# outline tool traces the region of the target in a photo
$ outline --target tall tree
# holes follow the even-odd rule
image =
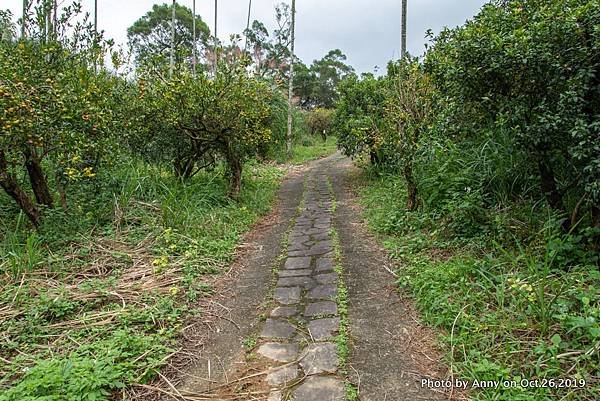
[[[173,8],[171,4],[153,5],[153,9],[136,21],[127,31],[129,43],[138,64],[150,61],[154,63],[165,63],[169,60],[171,45],[171,21]],[[207,25],[199,16],[195,16],[189,8],[175,3],[175,62],[179,63],[191,59],[194,46],[207,47],[210,31]],[[195,43],[193,33],[194,17],[198,35]]]
[[[353,68],[345,63],[346,57],[338,48],[330,51],[320,60],[315,60],[311,66],[311,70],[315,75],[317,81],[312,94],[314,105],[327,108],[332,108],[338,97],[338,86],[342,79],[354,72]]]
[[[25,38],[27,26],[27,22],[29,5],[28,0],[23,0],[22,3],[22,11],[21,32],[21,38]]]
[[[214,0],[214,45],[213,49],[214,61],[214,71],[215,75],[216,75],[218,67],[218,33],[217,29],[218,17],[218,0]]]
[[[288,157],[291,157],[292,145],[292,108],[293,86],[294,51],[295,31],[295,0],[292,0],[291,19],[291,23],[290,28],[291,32],[290,57],[290,66],[288,88],[288,111],[287,132],[287,136],[286,147]]]
[[[339,83],[346,77],[354,72],[353,68],[345,63],[346,57],[338,48],[330,51],[322,58],[318,60],[314,60],[309,68],[298,60],[295,65],[294,84],[294,94],[299,100],[299,104],[302,108],[309,109],[316,107],[327,108],[332,108],[339,97]]]
[[[291,56],[290,48],[291,36],[291,9],[289,5],[285,3],[280,3],[275,6],[276,21],[277,26],[270,35],[267,29],[262,22],[255,20],[245,34],[253,53],[256,70],[257,75],[268,76],[277,79],[282,79],[287,76],[289,69],[289,60]]]

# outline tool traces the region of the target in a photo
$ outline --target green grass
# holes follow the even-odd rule
[[[600,345],[600,277],[595,256],[577,249],[577,237],[560,235],[544,224],[536,231],[531,231],[533,226],[519,211],[522,206],[514,205],[514,209],[492,212],[492,220],[511,223],[480,236],[460,238],[444,225],[444,218],[434,213],[406,212],[404,182],[397,177],[387,175],[379,178],[365,177],[361,184],[360,197],[370,226],[393,258],[398,262],[398,285],[412,294],[425,322],[439,329],[447,364],[451,366],[456,377],[468,380],[509,380],[520,384],[522,379],[551,379],[553,384],[564,388],[517,386],[513,388],[474,390],[469,395],[476,400],[594,400],[600,392],[600,360],[598,352]],[[498,232],[504,232],[513,241],[501,240]]]
[[[348,358],[350,354],[349,322],[348,317],[348,291],[344,279],[344,269],[342,263],[342,254],[341,245],[338,232],[333,227],[329,233],[333,243],[335,256],[334,259],[334,270],[338,275],[338,292],[336,298],[337,309],[340,319],[339,333],[336,337],[336,344],[340,367],[340,371],[346,378],[344,382],[347,401],[353,401],[358,399],[358,389],[348,378]],[[336,203],[332,183],[328,177],[327,183],[332,199],[331,213],[335,213]]]
[[[298,144],[295,145],[292,150],[292,158],[289,163],[296,164],[301,164],[324,157],[328,156],[336,152],[337,146],[337,138],[330,135],[324,143],[320,138],[314,137],[307,137]]]
[[[282,176],[281,169],[254,164],[246,164],[240,203],[228,201],[226,184],[221,171],[204,172],[183,185],[168,170],[137,163],[132,167],[116,168],[97,180],[72,186],[69,201],[72,207],[68,214],[59,210],[47,211],[44,225],[37,231],[31,231],[6,197],[0,199],[0,400],[106,400],[116,392],[125,392],[117,398],[126,398],[126,386],[150,381],[175,347],[186,316],[203,312],[194,307],[194,301],[213,293],[211,282],[231,261],[242,234],[249,230],[254,222],[269,210]]]

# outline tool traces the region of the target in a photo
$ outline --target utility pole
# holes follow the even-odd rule
[[[46,44],[50,41],[51,27],[51,11],[52,7],[51,2],[50,0],[46,0],[43,2],[44,24],[44,43],[47,43]],[[48,57],[45,58],[48,59]]]
[[[176,13],[175,8],[176,4],[176,0],[173,0],[172,5],[171,28],[171,38],[170,61],[170,68],[169,73],[172,78],[175,62],[175,27]]]
[[[98,34],[98,1],[96,0],[94,2],[94,31],[96,38]]]
[[[197,52],[196,37],[196,2],[197,1],[193,0],[193,19],[192,23],[193,27],[193,50],[192,69],[192,73],[195,78],[196,75],[196,61],[197,57],[196,50]]]
[[[98,0],[94,0],[94,40],[93,47],[94,67],[94,71],[96,74],[98,69],[97,66],[97,59],[98,55],[96,52],[98,44]]]
[[[27,22],[28,16],[28,0],[23,0],[22,3],[22,11],[21,32],[21,39],[25,39],[26,35]]]
[[[295,25],[295,0],[292,0],[291,17],[291,28],[290,26],[291,34],[290,57],[290,66],[288,88],[288,110],[287,133],[286,149],[288,158],[291,158],[292,154],[292,142],[293,138],[292,131],[292,108],[293,86],[294,59]]]
[[[53,36],[54,40],[57,40],[58,38],[57,34],[58,12],[58,6],[57,4],[58,0],[54,0],[53,3]]]
[[[404,59],[406,56],[406,38],[407,16],[407,0],[402,0],[402,17],[401,38],[401,59]]]
[[[248,32],[247,32],[249,29],[251,16],[252,0],[249,0],[248,12],[247,19],[246,34],[244,50],[245,51],[247,50],[248,40]]]
[[[218,48],[217,24],[218,6],[218,0],[215,0],[214,3],[214,71],[215,77],[216,77],[218,65],[218,51],[217,46]]]

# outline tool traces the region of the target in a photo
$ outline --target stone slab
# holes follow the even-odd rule
[[[278,272],[278,276],[281,277],[290,277],[305,276],[309,276],[313,273],[311,269],[297,269],[293,270],[289,269],[291,270],[281,270]]]
[[[272,368],[267,375],[266,380],[269,385],[273,386],[277,386],[284,385],[293,381],[298,377],[299,373],[299,368],[297,364],[293,364],[276,368]]]
[[[279,303],[286,305],[294,304],[299,302],[301,297],[301,289],[298,287],[279,287],[275,289],[274,298]]]
[[[298,307],[294,306],[279,306],[274,309],[271,313],[271,317],[290,317],[295,316],[298,312]]]
[[[288,344],[270,342],[261,345],[257,351],[260,355],[278,362],[285,362],[283,363],[291,362],[297,359],[298,355],[299,349],[297,344]]]
[[[300,362],[305,374],[309,375],[325,373],[335,373],[339,366],[339,361],[335,344],[328,342],[324,343],[314,343],[308,345],[302,355]]]
[[[284,265],[284,269],[305,269],[310,268],[310,257],[302,255],[297,255],[301,257],[294,257],[293,252],[289,252],[290,258],[289,256]],[[302,250],[297,252],[303,252]]]
[[[333,339],[339,331],[340,321],[340,317],[335,317],[331,318],[324,318],[310,321],[308,324],[308,330],[312,338],[316,341],[321,341]]]
[[[313,278],[306,276],[299,276],[297,277],[284,277],[280,278],[277,282],[277,287],[285,287],[302,286],[306,288],[312,288],[317,284]]]
[[[270,318],[266,320],[265,324],[261,333],[261,337],[266,338],[288,338],[292,337],[296,330],[296,327],[288,322]]]
[[[304,315],[308,317],[311,317],[319,315],[332,315],[337,314],[337,306],[335,302],[331,301],[323,301],[311,303],[307,305],[305,310]]]
[[[336,285],[332,284],[323,284],[317,286],[310,290],[307,296],[310,299],[324,299],[329,300],[334,299],[337,294],[338,289]]]
[[[316,261],[316,272],[320,272],[329,271],[333,270],[333,261],[331,258],[325,257],[319,257]]]
[[[294,390],[292,397],[292,401],[345,401],[345,391],[343,382],[338,378],[328,376],[322,377],[314,376],[305,380],[299,387]]]
[[[333,272],[335,273],[328,273],[316,275],[314,278],[320,284],[335,284],[337,283],[339,278],[337,273]]]

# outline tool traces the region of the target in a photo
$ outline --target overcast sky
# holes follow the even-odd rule
[[[297,20],[296,53],[307,64],[321,57],[331,49],[340,48],[348,57],[348,62],[359,72],[373,71],[375,66],[384,67],[390,59],[398,57],[400,44],[401,0],[297,0]],[[429,28],[438,33],[443,26],[455,27],[477,13],[486,0],[408,0],[407,47],[412,55],[422,54],[426,42],[425,33]],[[106,37],[115,39],[117,43],[126,44],[126,30],[133,22],[151,9],[152,4],[163,3],[167,1],[139,0],[99,0],[99,28],[106,32]],[[249,0],[219,0],[218,25],[218,36],[226,41],[231,33],[241,33],[245,28]],[[271,29],[275,24],[274,5],[281,1],[271,0],[252,0],[252,19],[259,19]],[[196,0],[198,13],[213,30],[214,0]],[[20,17],[22,0],[0,0],[0,8],[11,10],[16,17]],[[93,12],[93,0],[82,0],[85,11]],[[178,2],[191,8],[193,0],[179,0]],[[59,0],[59,4],[67,4],[71,0]]]

